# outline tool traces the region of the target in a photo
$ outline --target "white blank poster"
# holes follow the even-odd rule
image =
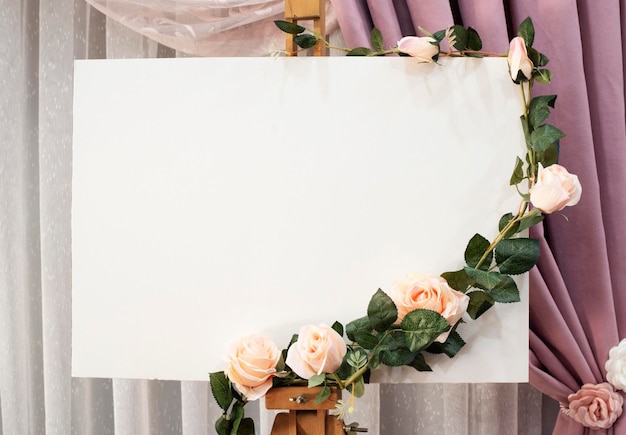
[[[395,280],[411,272],[437,274],[462,268],[465,245],[476,231],[492,240],[501,214],[515,211],[520,197],[508,183],[517,156],[526,153],[519,120],[522,108],[519,90],[510,80],[505,58],[442,60],[440,64],[419,64],[409,58],[217,58],[191,59],[76,61],[75,75],[72,230],[73,244],[73,376],[207,380],[209,372],[222,370],[227,344],[241,335],[267,334],[283,348],[303,324],[346,322],[365,315],[368,301],[378,287],[388,291]],[[390,369],[377,374],[378,382],[527,382],[528,304],[527,277],[520,280],[522,303],[501,305],[458,329],[469,344],[452,360],[444,356],[427,357],[435,372],[422,374],[410,369]]]

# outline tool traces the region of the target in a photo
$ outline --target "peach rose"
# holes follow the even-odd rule
[[[433,62],[433,58],[439,53],[439,47],[436,40],[431,37],[426,37],[408,36],[402,38],[397,44],[398,50],[402,53],[407,54],[420,60],[420,61],[429,63]]]
[[[395,283],[390,292],[390,296],[398,308],[398,323],[402,320],[406,314],[415,309],[427,309],[437,312],[447,320],[450,325],[455,325],[465,312],[469,303],[469,297],[462,293],[451,288],[443,277],[415,273],[411,273]],[[444,343],[450,331],[440,334],[435,341]]]
[[[326,373],[333,373],[340,367],[347,350],[346,345],[342,337],[334,330],[330,327],[324,324],[318,326],[310,325],[302,327],[299,332],[298,340],[289,348],[286,360],[287,365],[299,376],[304,379],[308,379],[315,375]]]
[[[551,165],[544,169],[540,162],[536,184],[529,190],[531,204],[543,212],[549,214],[561,210],[566,206],[573,206],[579,202],[582,192],[582,188],[577,176],[569,173],[564,167],[557,164]]]
[[[231,382],[235,385],[236,389],[250,401],[255,400],[265,395],[272,385],[272,379],[276,374],[276,366],[280,357],[280,352],[274,342],[268,338],[257,336],[248,336],[239,339],[231,345],[229,353],[227,356],[227,366],[224,372]]]
[[[533,62],[528,58],[527,50],[524,39],[518,36],[512,39],[509,46],[508,59],[511,77],[517,83],[518,74],[520,70],[528,81],[531,77],[533,68]]]
[[[579,391],[568,396],[569,408],[564,410],[565,413],[584,426],[593,430],[606,429],[610,428],[622,413],[623,398],[619,393],[615,392],[611,384],[605,382],[596,385],[590,384],[583,385]]]

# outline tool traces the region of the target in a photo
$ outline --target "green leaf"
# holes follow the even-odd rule
[[[470,316],[474,320],[478,318],[494,305],[495,303],[494,299],[486,293],[482,291],[475,291],[468,293],[470,299],[468,307],[467,312]]]
[[[226,412],[229,408],[233,400],[233,397],[231,388],[230,383],[224,372],[221,371],[219,372],[210,373],[210,385],[212,393],[218,405],[222,410]]]
[[[348,390],[351,391],[358,399],[358,397],[362,397],[365,391],[365,385],[364,378],[361,376],[354,382],[353,386]]]
[[[335,321],[331,327],[334,330],[341,336],[345,335],[344,334],[344,328],[343,326],[340,322],[336,321]]]
[[[527,17],[520,25],[518,29],[517,35],[523,38],[527,47],[532,47],[534,40],[535,33],[534,26],[530,17]]]
[[[355,333],[360,332],[371,332],[373,329],[371,325],[367,316],[365,316],[354,320],[350,322],[346,325],[346,334],[348,338],[352,341],[356,342]]]
[[[425,361],[423,354],[419,353],[418,353],[414,359],[409,365],[414,368],[418,371],[424,372],[426,371],[431,373],[432,369]]]
[[[480,37],[477,31],[471,27],[468,27],[467,30],[468,34],[467,41],[467,47],[471,50],[476,51],[480,51],[482,48],[482,42]]]
[[[331,388],[327,386],[323,386],[320,390],[315,397],[314,402],[315,404],[319,404],[325,401],[330,397],[331,393]]]
[[[529,58],[534,66],[538,66],[538,64],[540,61],[540,54],[536,49],[532,48],[528,48],[527,50],[527,54]]]
[[[275,20],[274,22],[277,27],[285,33],[297,35],[305,31],[306,29],[305,28],[294,23],[282,20]]]
[[[368,360],[365,352],[362,352],[358,349],[354,350],[349,350],[344,358],[347,363],[356,370],[361,368],[366,365]]]
[[[530,270],[536,263],[539,257],[540,250],[538,241],[530,238],[517,238],[513,239],[502,240],[498,245],[496,249],[495,256],[500,273],[511,275],[516,275],[524,273]]]
[[[544,95],[532,99],[529,106],[529,120],[532,126],[538,126],[548,119],[550,115],[550,111],[549,107],[555,108],[556,95]]]
[[[503,303],[520,302],[519,291],[514,281],[510,276],[495,272],[489,272],[472,268],[465,268],[467,274],[476,281],[476,286],[484,290],[497,302]]]
[[[375,370],[379,367],[380,363],[379,352],[377,352],[370,355],[370,358],[368,362],[368,366],[370,370]],[[366,378],[366,383],[370,382],[369,381],[369,377],[367,380]]]
[[[448,336],[444,343],[433,342],[426,350],[429,352],[434,353],[444,353],[451,358],[455,356],[466,343],[464,341],[460,335],[454,329]]]
[[[441,42],[445,37],[446,29],[442,29],[444,30],[440,30],[432,34],[432,37],[438,41],[439,42]]]
[[[315,46],[317,42],[317,38],[314,36],[310,34],[301,34],[295,37],[294,38],[294,42],[300,47],[306,49],[311,48]]]
[[[546,66],[549,62],[549,58],[543,54],[541,53],[539,53],[539,61],[536,66],[538,67],[542,67]]]
[[[556,163],[558,163],[559,149],[559,145],[560,141],[556,141],[556,142],[548,146],[544,151],[535,153],[536,161],[542,163],[544,168]]]
[[[530,214],[522,220],[520,221],[520,225],[519,232],[531,227],[540,222],[544,219],[543,215],[536,209],[535,209],[537,214]]]
[[[513,218],[512,213],[507,213],[500,218],[499,225],[499,231],[502,231],[505,227]],[[511,227],[503,236],[505,238],[510,238],[515,234],[520,231],[520,225],[519,221],[514,224]]]
[[[237,435],[255,435],[255,429],[254,422],[252,418],[244,418],[241,422],[238,430]]]
[[[526,75],[522,72],[521,68],[519,71],[518,69],[517,75],[514,81],[514,83],[519,84],[530,79],[530,77],[526,77]]]
[[[542,84],[548,84],[551,82],[552,78],[552,74],[551,70],[547,69],[538,69],[540,70],[535,70],[533,74],[533,79],[538,82]]]
[[[396,306],[392,299],[384,292],[380,289],[378,289],[371,299],[368,305],[367,313],[371,327],[378,331],[385,331],[398,319],[398,311]]]
[[[416,309],[406,314],[400,325],[404,333],[406,343],[409,350],[413,352],[418,352],[430,345],[440,334],[450,329],[450,325],[441,315],[434,311],[423,309]]]
[[[409,365],[414,359],[417,353],[406,350],[397,350],[395,351],[386,351],[380,353],[380,361],[381,363],[391,367],[397,367],[405,365]]]
[[[458,50],[464,50],[467,48],[468,38],[468,31],[462,26],[458,25],[454,25],[452,28],[452,33],[455,38],[454,48]]]
[[[473,280],[465,273],[464,268],[460,270],[451,272],[445,272],[441,274],[441,277],[445,279],[452,288],[463,293],[465,293],[473,284]]]
[[[374,53],[371,49],[364,47],[358,47],[349,51],[346,55],[347,56],[370,56]]]
[[[244,408],[242,403],[238,401],[234,405],[231,414],[232,427],[231,430],[231,435],[237,435],[239,427],[244,416]]]
[[[309,378],[308,383],[308,388],[316,387],[316,386],[320,385],[324,382],[326,378],[325,374],[320,374],[318,375],[314,375]]]
[[[380,351],[394,351],[406,347],[406,341],[404,335],[402,331],[397,330],[385,335],[381,340],[377,349]]]
[[[557,128],[549,124],[545,124],[535,128],[536,129],[532,131],[531,136],[532,149],[537,152],[541,152],[545,150],[564,136],[563,132]]]
[[[371,45],[374,50],[379,52],[384,51],[384,47],[383,38],[381,33],[379,29],[375,28],[371,31],[370,36],[370,41]]]
[[[223,415],[216,421],[215,425],[215,429],[218,435],[230,435],[231,431],[232,423],[230,419],[227,419],[225,415]]]
[[[288,346],[289,347],[298,341],[299,334],[293,334],[291,338],[290,342]]]
[[[513,173],[512,174],[510,180],[510,185],[516,185],[520,183],[524,178],[523,165],[523,161],[518,157],[516,157],[516,162]]]
[[[466,248],[465,253],[465,260],[468,266],[474,268],[478,263],[486,251],[488,250],[490,243],[488,240],[479,234],[475,234],[469,242]],[[491,264],[492,260],[492,253],[490,252],[486,259],[483,263],[480,268],[485,270],[489,268]]]
[[[374,348],[378,343],[378,338],[370,333],[368,332],[358,331],[354,333],[355,342],[365,349],[370,350]]]

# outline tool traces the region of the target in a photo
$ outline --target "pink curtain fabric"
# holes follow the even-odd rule
[[[626,208],[626,128],[625,120],[624,69],[626,43],[626,5],[624,1],[526,0],[471,0],[434,2],[427,0],[332,0],[342,30],[349,46],[369,46],[369,32],[374,25],[380,29],[388,46],[394,46],[401,36],[415,35],[418,24],[432,32],[456,23],[474,27],[482,37],[484,51],[505,52],[520,22],[529,15],[536,27],[535,47],[549,57],[554,79],[550,86],[536,85],[533,94],[558,94],[556,108],[550,121],[568,135],[561,142],[560,163],[579,176],[583,187],[583,197],[578,205],[548,218],[543,226],[533,228],[533,236],[541,240],[542,254],[538,265],[531,273],[530,328],[530,377],[532,385],[567,406],[567,395],[577,392],[584,383],[598,384],[606,381],[605,363],[610,348],[626,337],[626,268],[620,264],[626,256],[626,234],[622,229]],[[563,413],[558,418],[554,433],[571,435],[592,433]],[[626,434],[626,417],[621,417],[606,434]]]

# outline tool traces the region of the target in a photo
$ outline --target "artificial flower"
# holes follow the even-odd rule
[[[615,388],[626,392],[626,339],[623,339],[618,345],[611,348],[609,352],[609,358],[604,365],[607,373],[606,378]]]
[[[324,324],[317,325],[319,326],[310,325],[302,327],[299,332],[297,341],[289,348],[285,362],[297,375],[304,379],[308,379],[315,375],[326,373],[332,373],[339,369],[347,350],[346,345],[342,337],[334,330],[330,327]]]
[[[435,57],[439,54],[439,47],[437,41],[431,37],[427,37],[407,36],[398,41],[397,47],[400,52],[411,56],[428,63],[433,62]]]
[[[623,398],[619,393],[615,392],[611,384],[606,382],[595,385],[593,384],[584,384],[579,391],[568,396],[569,407],[563,410],[566,414],[584,426],[594,430],[607,429],[611,427],[619,416],[622,414]]]
[[[533,206],[548,214],[561,210],[567,206],[573,206],[579,202],[582,192],[582,188],[577,176],[569,173],[564,167],[557,164],[550,165],[545,169],[540,162],[537,176],[537,180],[535,184],[530,190],[530,200]]]
[[[411,273],[394,284],[389,295],[398,308],[398,321],[402,320],[406,314],[415,309],[426,309],[434,311],[443,316],[450,325],[456,324],[468,307],[469,301],[468,296],[450,287],[446,280],[439,276],[416,273]],[[444,343],[450,331],[441,334],[435,341]]]
[[[528,80],[532,77],[533,64],[528,56],[525,42],[523,38],[518,36],[511,40],[508,53],[508,60],[511,76],[514,82],[518,83],[519,72],[522,73],[526,80]]]
[[[253,335],[241,338],[231,345],[227,358],[227,366],[224,373],[235,386],[238,391],[251,401],[262,397],[272,387],[272,379],[276,374],[276,366],[280,357],[280,352],[274,342],[268,338]]]

